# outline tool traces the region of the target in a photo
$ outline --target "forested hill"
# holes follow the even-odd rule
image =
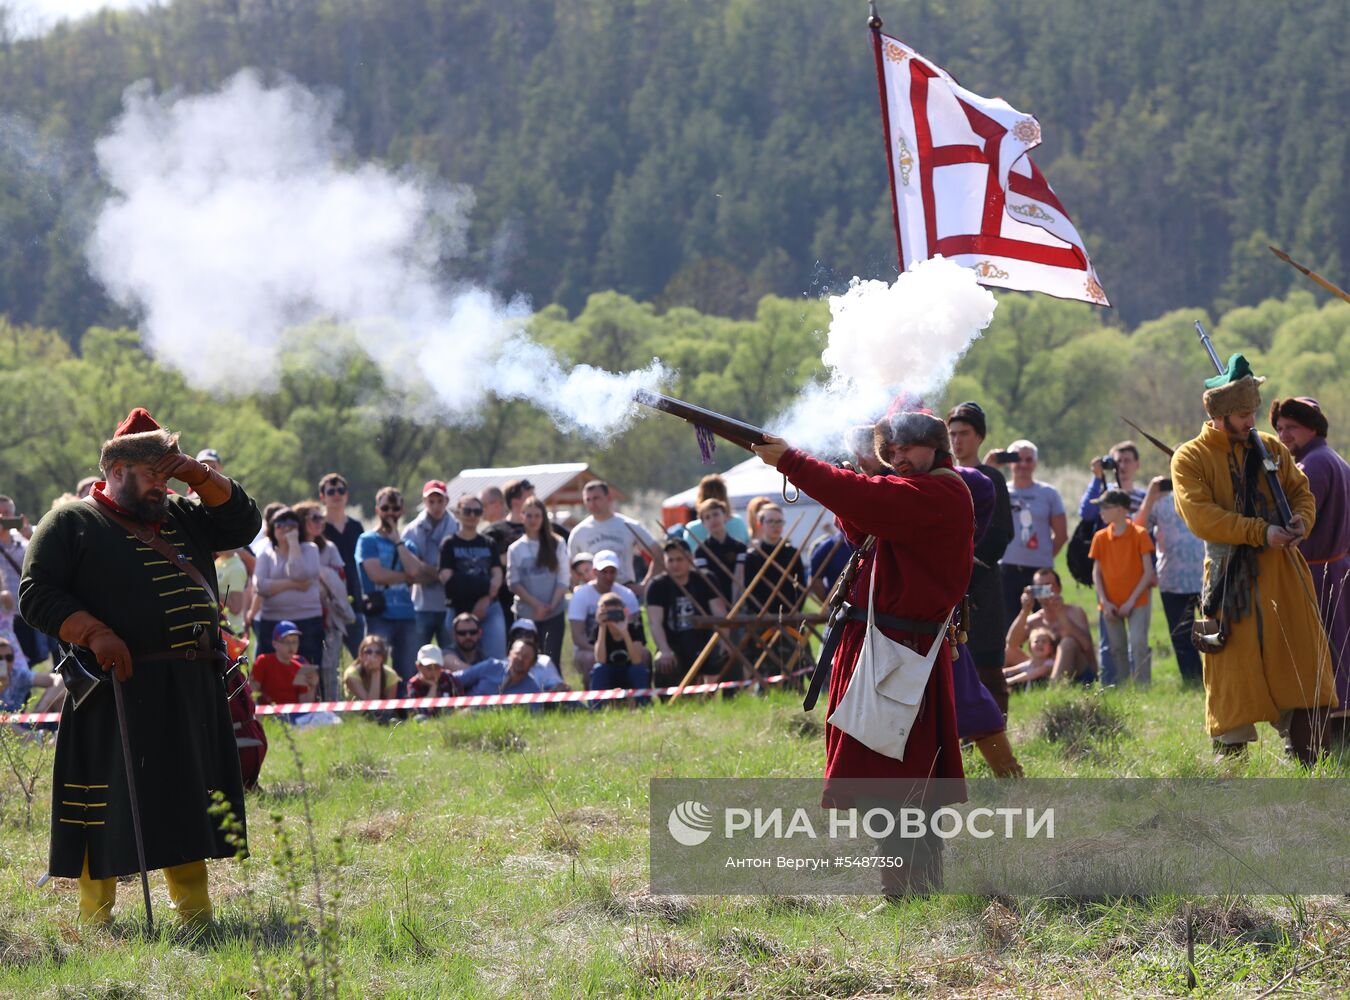
[[[90,147],[119,111],[123,88],[142,78],[191,93],[211,88],[245,65],[278,70],[342,94],[356,157],[412,164],[477,190],[473,265],[479,278],[575,312],[596,290],[613,289],[661,305],[682,303],[725,315],[749,315],[761,294],[809,295],[855,273],[884,275],[894,264],[873,69],[862,0],[232,0],[179,0],[145,13],[105,14],[34,40],[0,43],[0,313],[59,329],[73,342],[92,324],[118,318],[82,266],[81,247],[99,192]],[[1224,308],[1284,292],[1295,276],[1266,254],[1268,238],[1337,275],[1350,260],[1350,178],[1346,178],[1350,0],[1137,1],[1111,4],[1061,0],[882,0],[888,29],[952,71],[967,86],[1039,116],[1047,139],[1037,159],[1079,224],[1122,321],[1130,325],[1180,305]]]

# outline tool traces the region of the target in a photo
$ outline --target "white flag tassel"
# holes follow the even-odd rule
[[[898,40],[873,29],[894,202],[897,243],[902,270],[938,254],[973,269],[982,285],[1037,292],[1110,306],[1073,221],[1027,153],[1042,142],[1038,120],[1011,107],[1005,100],[984,98],[963,88],[946,72]]]

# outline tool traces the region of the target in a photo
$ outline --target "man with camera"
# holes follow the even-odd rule
[[[637,629],[641,629],[639,600],[631,589],[618,582],[621,566],[619,554],[612,550],[603,550],[595,554],[593,564],[595,575],[594,579],[577,587],[569,601],[567,614],[569,629],[573,642],[573,662],[584,683],[588,683],[595,660],[594,647],[599,634],[598,611],[601,599],[610,593],[617,594]],[[644,638],[639,630],[639,642]]]
[[[1006,547],[1000,569],[1006,618],[1010,619],[1017,615],[1022,593],[1039,570],[1053,567],[1056,557],[1068,539],[1066,511],[1061,494],[1052,485],[1034,479],[1039,457],[1037,445],[1028,440],[1020,439],[1011,443],[1005,453],[991,452],[986,458],[986,464],[1011,464],[1012,482],[1008,491],[1014,526],[1013,538]]]
[[[1136,523],[1152,532],[1157,553],[1157,583],[1178,668],[1184,683],[1198,686],[1203,682],[1200,656],[1191,639],[1191,631],[1203,578],[1204,545],[1186,526],[1177,511],[1170,477],[1159,476],[1152,479],[1134,519]]]
[[[172,905],[183,921],[204,922],[212,918],[205,858],[233,857],[239,847],[228,842],[212,810],[214,793],[220,793],[239,824],[245,817],[240,761],[221,672],[220,612],[215,597],[214,553],[244,546],[256,536],[262,520],[254,503],[239,485],[179,451],[177,436],[162,429],[144,409],[136,408],[102,447],[99,463],[106,479],[94,485],[90,499],[62,504],[43,517],[29,544],[20,591],[20,607],[33,626],[72,645],[93,673],[113,671],[124,696],[126,730],[121,729],[115,693],[106,682],[83,695],[77,708],[73,688],[62,710],[54,767],[49,873],[79,881],[79,918],[98,923],[110,922],[118,878],[140,870],[122,739],[129,740],[146,867],[164,869]],[[194,499],[169,492],[171,478],[194,488]]]
[[[1022,663],[1028,658],[1027,645],[1031,634],[1038,629],[1048,630],[1056,641],[1054,665],[1049,675],[1051,680],[1090,684],[1096,677],[1095,647],[1086,613],[1079,607],[1067,604],[1062,597],[1062,584],[1058,574],[1052,567],[1036,571],[1031,584],[1024,589],[1020,597],[1019,611],[1010,624],[1006,638],[1005,667],[1011,667]]]
[[[1100,513],[1099,499],[1107,489],[1107,474],[1115,480],[1116,488],[1126,493],[1130,498],[1132,514],[1138,510],[1145,497],[1145,491],[1134,484],[1140,463],[1139,449],[1133,441],[1127,440],[1114,444],[1107,455],[1092,459],[1092,477],[1080,501],[1079,512],[1080,526],[1076,529],[1069,554],[1072,560],[1075,546],[1082,546],[1081,555],[1085,559],[1092,539],[1105,525]],[[1103,614],[1099,616],[1101,680],[1104,685],[1116,684],[1116,669],[1108,643],[1107,617]],[[1070,561],[1071,568],[1076,564]]]

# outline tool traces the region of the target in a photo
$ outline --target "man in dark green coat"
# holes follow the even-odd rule
[[[101,449],[100,466],[104,476],[86,500],[63,504],[43,517],[28,547],[20,590],[20,612],[36,629],[88,650],[90,658],[122,680],[148,869],[164,868],[172,905],[184,921],[205,922],[211,919],[205,859],[235,855],[210,808],[214,792],[221,793],[242,825],[244,806],[238,756],[214,643],[218,640],[219,610],[213,599],[180,565],[188,561],[215,591],[214,553],[245,546],[256,537],[261,519],[255,504],[238,484],[178,450],[177,436],[162,429],[144,409],[136,408]],[[80,879],[80,919],[110,922],[118,877],[139,871],[120,733],[110,684],[105,683],[76,708],[68,697],[60,720],[54,769],[49,874]],[[169,479],[187,483],[197,495],[191,499],[169,492]],[[153,547],[156,535],[179,551],[175,561]]]

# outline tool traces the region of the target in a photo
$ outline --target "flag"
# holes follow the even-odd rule
[[[962,88],[948,73],[896,39],[872,29],[891,182],[893,210],[900,267],[904,269],[938,254],[973,269],[981,284],[1023,291],[1037,291],[1105,306],[1110,304],[1070,217],[1028,154],[1041,142],[1041,127],[1034,117],[1018,111],[1001,98],[987,99]]]

